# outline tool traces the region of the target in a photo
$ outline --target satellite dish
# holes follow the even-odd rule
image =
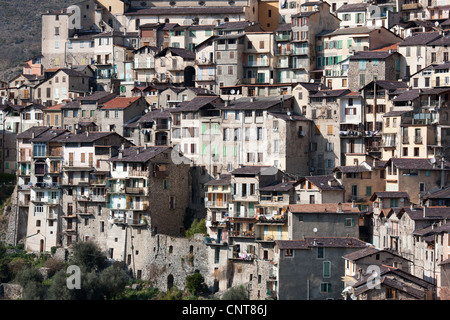
[[[313,232],[316,233],[317,233],[318,229],[317,228],[313,228]]]
[[[233,89],[231,89],[230,92],[233,96],[235,94],[235,90]]]
[[[437,20],[435,23],[436,28],[437,27],[439,26],[439,22]]]
[[[278,43],[278,47],[281,47],[281,43]]]
[[[436,157],[435,159],[434,157],[430,159],[430,162],[433,164],[437,163],[436,162]]]

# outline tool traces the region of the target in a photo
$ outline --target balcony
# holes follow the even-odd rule
[[[126,208],[127,210],[142,211],[146,211],[148,208],[148,202],[137,202],[132,203],[128,203]]]
[[[255,194],[253,195],[232,195],[232,200],[237,201],[243,201],[254,202],[258,202],[259,200],[257,195]]]
[[[275,51],[275,55],[292,55],[294,51],[293,50],[289,50],[281,48],[277,48]]]
[[[154,69],[155,67],[154,61],[149,62],[151,63],[143,62],[134,63],[133,69],[137,70],[141,69],[145,70],[146,69]]]
[[[130,194],[145,194],[145,188],[139,187],[126,187],[125,189],[125,193]]]
[[[72,161],[68,160],[70,161],[64,161],[63,165],[63,169],[65,170],[72,171],[93,171],[94,169],[94,165],[93,161],[87,161],[83,162],[79,161]]]
[[[46,203],[49,205],[59,205],[59,200],[61,199],[57,198],[51,199],[53,198],[48,198]]]
[[[196,65],[199,66],[210,66],[214,65],[214,61],[210,59],[206,59],[207,58],[203,59],[197,59],[196,61]]]
[[[209,208],[228,208],[228,202],[226,201],[206,201],[206,207]]]
[[[106,202],[106,196],[104,195],[90,195],[90,198],[92,202]]]
[[[243,67],[269,67],[269,62],[265,60],[261,61],[248,61],[248,62],[243,64]]]
[[[232,237],[252,238],[255,238],[255,232],[253,231],[242,231],[238,230],[236,231],[229,231],[229,236]]]
[[[406,4],[403,4],[401,8],[403,9],[401,10],[414,10],[419,9],[421,8],[421,4],[419,3],[410,3]]]
[[[342,138],[357,138],[362,137],[362,132],[353,130],[349,130],[345,131],[339,131],[339,136]]]
[[[129,173],[129,177],[148,177],[149,173],[148,171],[136,170],[130,170]]]
[[[85,216],[93,216],[95,215],[95,211],[93,209],[81,208],[76,211],[77,216],[78,215]]]

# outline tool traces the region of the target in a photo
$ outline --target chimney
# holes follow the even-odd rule
[[[426,208],[427,208],[424,204],[423,209],[423,216],[425,219],[426,215]]]
[[[121,159],[122,159],[123,155],[123,151],[121,150],[119,150],[118,158]]]
[[[338,204],[338,208],[336,212],[338,213],[342,213],[343,212],[342,209],[342,204],[340,201]]]
[[[410,210],[413,211],[414,209],[414,205],[412,202],[410,205]]]
[[[356,208],[356,201],[354,200],[352,200],[352,208]]]
[[[313,245],[316,246],[317,244],[317,239],[313,239]]]

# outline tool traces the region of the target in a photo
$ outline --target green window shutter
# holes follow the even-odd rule
[[[339,40],[338,43],[338,49],[342,49],[342,40]]]
[[[205,155],[206,154],[206,150],[207,146],[208,145],[204,144],[202,146],[202,155]]]
[[[207,125],[206,124],[202,124],[202,134],[206,134],[207,129]]]
[[[227,148],[225,145],[223,148],[223,156],[227,156]]]
[[[233,156],[236,157],[237,157],[237,147],[235,146],[233,146]]]
[[[348,39],[347,42],[347,46],[350,48],[352,45],[352,39]]]
[[[323,277],[330,277],[331,272],[330,272],[331,267],[331,263],[328,261],[324,261],[323,264]]]

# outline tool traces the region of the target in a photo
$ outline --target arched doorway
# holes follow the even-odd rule
[[[171,289],[173,286],[174,282],[174,278],[172,274],[169,274],[167,278],[167,290],[171,290]]]
[[[195,68],[191,66],[189,66],[184,69],[184,86],[189,87],[194,87],[195,85]]]

